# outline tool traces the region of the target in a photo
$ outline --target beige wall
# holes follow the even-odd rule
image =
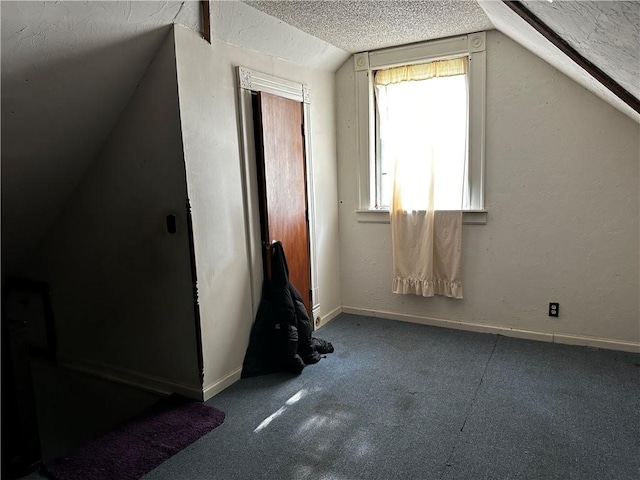
[[[196,32],[177,26],[175,30],[179,90],[188,190],[192,205],[203,344],[206,399],[238,378],[253,321],[250,270],[245,222],[246,209],[250,208],[243,195],[243,160],[240,139],[240,121],[235,66],[242,66],[297,82],[308,84],[312,92],[311,125],[314,182],[316,190],[316,232],[318,241],[320,309],[323,317],[341,306],[339,262],[334,103],[334,73],[297,66],[282,60],[215,40],[210,46]]]
[[[639,197],[640,132],[639,125],[495,30],[487,36],[486,199],[487,225],[465,225],[463,232],[463,277],[465,297],[462,301],[391,294],[391,244],[389,224],[359,224],[354,211],[357,207],[355,85],[351,59],[336,72],[342,303],[346,310],[435,324],[462,323],[505,328],[504,333],[552,341],[585,343],[584,336],[615,341],[609,346],[636,349],[640,340],[639,307]],[[560,318],[547,317],[548,302],[560,302]]]

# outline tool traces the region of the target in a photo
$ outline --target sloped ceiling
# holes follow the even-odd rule
[[[587,1],[575,2],[559,1],[553,2],[528,0],[522,2],[526,8],[557,33],[584,57],[604,71],[636,98],[640,98],[640,1],[617,1],[599,2]]]
[[[2,53],[1,67],[2,113],[2,264],[4,275],[16,268],[48,228],[95,155],[127,103],[172,22],[180,22],[199,30],[199,4],[173,1],[153,2],[16,2],[1,1],[0,5]]]
[[[561,7],[548,8],[548,2],[528,2],[526,6],[533,6],[542,21],[549,27],[554,24],[553,30],[566,42],[610,77],[627,86],[629,93],[638,92],[638,55],[640,32],[640,22],[638,18],[639,2],[612,2],[569,1],[556,3]],[[563,53],[504,3],[500,1],[479,0],[479,4],[484,9],[496,28],[589,90],[614,107],[640,123],[640,114]]]
[[[211,3],[211,20],[212,30],[216,38],[229,44],[240,46],[246,49],[258,51],[266,55],[286,60],[301,66],[328,71],[336,71],[349,56],[348,52],[330,43],[301,30],[275,17],[266,14],[240,1],[216,1]]]

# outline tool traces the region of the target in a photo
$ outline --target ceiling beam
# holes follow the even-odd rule
[[[640,100],[639,100],[594,64],[585,58],[548,26],[532,13],[519,1],[511,1],[505,0],[502,2],[562,52],[588,73],[596,80],[604,86],[637,113],[640,113]]]
[[[202,35],[205,40],[209,43],[211,43],[211,23],[210,19],[211,11],[211,0],[205,0],[200,2],[201,6],[202,28]]]

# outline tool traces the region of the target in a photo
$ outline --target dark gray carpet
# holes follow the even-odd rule
[[[342,314],[316,334],[335,345],[336,353],[305,369],[299,377],[283,374],[241,380],[206,403],[227,412],[226,422],[146,475],[145,480],[208,479],[338,480],[363,479],[639,479],[640,471],[640,355],[604,350],[543,343]]]

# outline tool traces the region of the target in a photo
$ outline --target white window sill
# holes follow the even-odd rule
[[[355,211],[358,223],[375,223],[386,224],[390,223],[389,214],[389,210],[375,209],[359,209]],[[482,225],[486,224],[487,216],[487,210],[469,210],[463,212],[463,224],[468,225]]]

